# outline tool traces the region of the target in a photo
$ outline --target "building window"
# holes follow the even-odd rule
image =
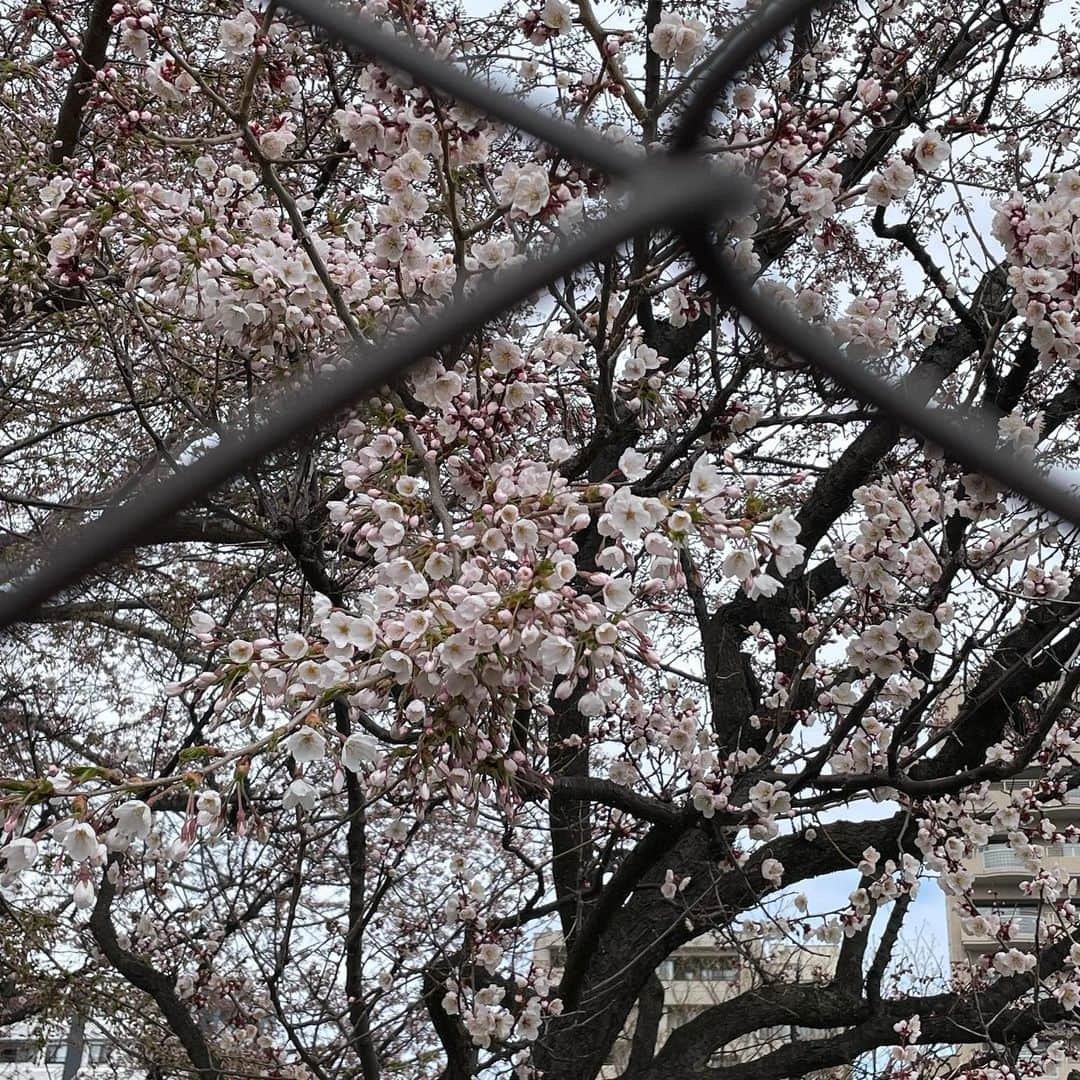
[[[985,848],[983,854],[983,864],[985,869],[1016,869],[1023,870],[1027,869],[1029,864],[1019,857],[1009,844],[1001,843],[994,843]],[[1075,847],[1080,854],[1080,845],[1052,845],[1040,847],[1045,858],[1059,858],[1066,854],[1071,854],[1065,848]]]
[[[694,1020],[711,1006],[707,1004],[686,1005],[686,1004],[671,1006],[665,1009],[665,1013],[669,1030],[675,1030]]]
[[[1016,854],[1009,844],[991,844],[983,851],[983,863],[986,870],[994,869],[1013,868],[1023,869],[1025,864]]]
[[[1051,1045],[1057,1042],[1069,1058],[1073,1058],[1076,1047],[1067,1040],[1056,1040],[1051,1036],[1039,1036],[1034,1039],[1017,1053],[1017,1064],[1030,1068],[1033,1063],[1044,1057]],[[1059,1075],[1059,1063],[1049,1060],[1044,1060],[1041,1065],[1041,1075],[1048,1077],[1054,1077]]]
[[[58,1041],[52,1041],[47,1044],[46,1053],[46,1063],[51,1064],[65,1064],[67,1056],[67,1047],[66,1042]]]
[[[1014,939],[1034,939],[1039,924],[1038,907],[1034,905],[1018,903],[1012,903],[1003,905],[977,905],[978,914],[986,917],[997,916],[1003,924],[1009,924],[1010,935]]]
[[[729,957],[712,955],[688,955],[684,956],[675,956],[673,964],[673,978],[680,981],[701,982],[732,981],[736,979],[737,972],[733,959]]]
[[[739,1049],[723,1048],[712,1053],[708,1060],[707,1064],[711,1067],[718,1068],[742,1063],[743,1054]]]
[[[89,1064],[101,1064],[109,1061],[110,1045],[105,1042],[93,1041],[86,1044],[86,1059]]]
[[[23,1063],[32,1063],[36,1056],[37,1047],[34,1042],[26,1040],[17,1040],[5,1039],[0,1041],[0,1063],[6,1064]]]

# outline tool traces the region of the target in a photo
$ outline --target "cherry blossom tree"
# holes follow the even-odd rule
[[[1073,529],[865,406],[732,312],[670,233],[655,228],[468,334],[158,528],[151,538],[30,614],[0,644],[0,1025],[84,1015],[146,1076],[595,1078],[630,1031],[624,1079],[787,1077],[856,1062],[877,1076],[1035,1076],[1059,1051],[1020,1052],[1077,1022],[1080,947],[1072,882],[1047,849],[1080,836],[1052,814],[1080,778],[1078,539]],[[3,65],[0,520],[5,582],[50,544],[267,416],[356,344],[377,345],[490,286],[502,272],[621,207],[610,178],[330,39],[280,3],[231,0],[6,0],[0,6]],[[755,204],[715,226],[725,255],[766,296],[832,334],[846,354],[922,402],[984,409],[1007,447],[1065,480],[1076,467],[1080,400],[1078,42],[1066,3],[882,0],[805,9],[715,104],[700,156],[755,183]],[[363,0],[347,7],[414,45],[642,155],[661,152],[703,67],[752,10],[738,3],[545,1],[482,12],[438,0]],[[675,949],[708,933],[752,967],[768,944],[836,946],[836,970],[809,982],[758,965],[751,989],[719,1001],[656,1045],[665,992],[655,972]],[[943,987],[916,978],[903,944],[919,887],[938,889],[992,948]],[[995,836],[1013,846],[1040,917],[1033,942],[974,905],[970,862]],[[743,1061],[722,1051],[783,1024],[812,1032]],[[536,940],[557,931],[566,947],[558,969],[539,963]]]

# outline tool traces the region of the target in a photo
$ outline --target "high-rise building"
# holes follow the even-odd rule
[[[839,953],[838,946],[816,943],[806,946],[750,941],[736,949],[711,935],[703,935],[678,949],[656,969],[664,992],[664,1006],[657,1032],[656,1050],[661,1049],[672,1031],[688,1022],[708,1008],[760,984],[762,978],[775,978],[790,983],[827,981],[835,971]],[[718,1065],[754,1060],[796,1040],[826,1037],[829,1032],[790,1025],[753,1032],[718,1050],[711,1063]],[[551,933],[538,938],[534,956],[539,967],[551,968],[557,977],[566,956],[560,933]],[[632,1011],[602,1077],[617,1077],[628,1063],[637,1015]],[[849,1080],[850,1066],[810,1074],[816,1080]]]
[[[66,1028],[50,1028],[45,1032],[20,1023],[0,1030],[0,1080],[69,1080],[77,1075],[86,1080],[117,1076],[118,1072],[112,1060],[112,1047],[105,1040],[87,1034],[76,1024]]]
[[[951,969],[959,987],[988,985],[999,976],[990,964],[991,957],[1003,947],[996,927],[1006,925],[1008,947],[1028,951],[1047,939],[1053,913],[1045,902],[1025,893],[1020,883],[1031,880],[1037,866],[1059,865],[1075,878],[1080,875],[1080,789],[1074,789],[1061,803],[1042,806],[1044,817],[1052,821],[1057,832],[1075,839],[1040,846],[1038,852],[1027,853],[1022,846],[1014,847],[1004,833],[993,834],[988,845],[966,862],[966,869],[974,876],[973,897],[975,911],[962,910],[954,898],[947,899],[947,923]],[[1047,1032],[1023,1056],[1040,1056],[1049,1044],[1058,1043],[1065,1055],[1062,1061],[1047,1061],[1042,1075],[1064,1079],[1080,1067],[1080,1042],[1073,1024],[1069,1029]],[[1014,793],[1037,782],[1040,773],[1033,769],[991,786],[990,805],[983,816],[989,821],[995,809],[1010,804]],[[988,1051],[986,1046],[973,1045],[963,1048],[959,1055],[964,1061]]]

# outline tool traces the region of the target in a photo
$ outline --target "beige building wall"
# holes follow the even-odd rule
[[[1039,933],[1039,902],[1024,895],[1020,888],[1021,882],[1032,879],[1033,865],[1018,857],[1004,835],[995,835],[984,849],[966,862],[966,868],[974,875],[973,898],[980,914],[995,914],[1010,921],[1010,946],[1024,950],[1034,949]],[[955,898],[947,897],[947,928],[952,972],[963,979],[985,973],[986,959],[1001,947],[996,939],[964,925],[970,920],[960,913]],[[1072,877],[1080,878],[1080,846],[1079,842],[1043,846],[1042,865],[1057,863],[1066,869]],[[1060,1041],[1074,1046],[1065,1062],[1047,1064],[1044,1076],[1064,1078],[1074,1069],[1080,1069],[1080,1047],[1074,1030],[1047,1036],[1044,1042]],[[1080,788],[1070,792],[1063,805],[1042,808],[1060,832],[1070,825],[1080,826]],[[1012,790],[1028,786],[1038,773],[1029,770],[1020,776],[995,785],[990,794],[994,807],[1009,804]],[[980,1051],[977,1047],[963,1052],[965,1059]],[[991,807],[986,813],[987,819],[993,811]]]
[[[801,948],[787,943],[764,946],[758,941],[748,942],[738,951],[708,934],[676,950],[656,971],[664,988],[664,1006],[657,1032],[656,1050],[662,1047],[672,1032],[707,1009],[751,988],[766,974],[790,983],[827,981],[835,970],[840,947],[818,943]],[[715,1065],[754,1060],[795,1040],[825,1037],[829,1032],[788,1026],[756,1032],[723,1048],[712,1060]],[[543,935],[537,942],[535,955],[538,966],[552,968],[557,978],[564,958],[561,934]],[[636,1020],[636,1011],[629,1018],[603,1076],[607,1078],[618,1077],[628,1063]],[[848,1080],[851,1072],[849,1066],[809,1075],[817,1080]]]

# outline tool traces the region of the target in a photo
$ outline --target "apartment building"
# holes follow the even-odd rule
[[[995,835],[984,849],[965,864],[975,879],[973,889],[976,910],[979,915],[994,916],[1009,924],[1010,946],[1021,949],[1034,949],[1045,934],[1050,915],[1036,898],[1026,896],[1019,886],[1032,877],[1033,862],[1018,855],[1004,835]],[[947,924],[951,969],[964,982],[968,979],[992,981],[997,973],[987,969],[988,958],[1001,946],[980,921],[959,911],[951,898],[947,903]],[[1037,1053],[1046,1045],[1056,1041],[1063,1044],[1067,1056],[1063,1062],[1047,1062],[1042,1075],[1062,1080],[1080,1066],[1080,1036],[1073,1025],[1070,1029],[1048,1033],[1030,1053]],[[1075,878],[1080,878],[1080,834],[1078,830],[1076,841],[1042,846],[1041,863],[1057,862]],[[1066,832],[1070,825],[1080,830],[1080,792],[1080,787],[1069,792],[1062,803],[1042,808],[1044,813],[1052,819],[1058,832]],[[1029,770],[1019,776],[994,785],[990,795],[995,806],[1008,804],[1014,790],[1031,785],[1038,777],[1038,770]],[[960,1055],[966,1058],[979,1051],[973,1048]]]
[[[120,1075],[112,1059],[112,1047],[106,1041],[86,1035],[77,1029],[53,1029],[43,1032],[24,1025],[13,1025],[0,1031],[0,1080],[74,1080],[102,1080]]]
[[[703,935],[678,949],[656,969],[664,991],[664,1007],[657,1033],[657,1051],[662,1047],[671,1033],[710,1007],[750,989],[764,978],[780,978],[789,983],[826,981],[833,975],[839,955],[838,947],[819,943],[801,947],[786,942],[763,944],[756,939],[736,949],[711,935]],[[721,1049],[711,1060],[714,1066],[754,1060],[796,1040],[823,1037],[829,1033],[792,1025],[760,1030]],[[566,956],[560,933],[542,935],[536,942],[535,957],[539,966],[552,968],[557,975]],[[602,1077],[617,1078],[628,1063],[637,1014],[631,1013]],[[849,1080],[850,1066],[809,1075],[815,1080]]]

